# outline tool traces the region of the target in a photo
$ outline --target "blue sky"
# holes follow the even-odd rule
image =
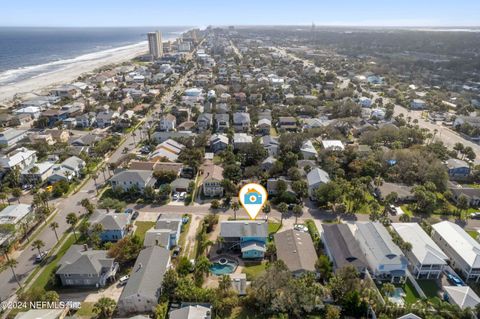
[[[79,0],[75,1],[63,0],[17,0],[13,1],[2,1],[0,12],[0,26],[165,26],[186,25],[190,26],[223,25],[305,25],[313,22],[317,25],[353,25],[378,26],[480,26],[480,0],[474,0],[304,0],[287,1],[283,0]]]

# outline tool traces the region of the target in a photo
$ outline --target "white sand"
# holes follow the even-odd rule
[[[0,102],[5,103],[14,98],[15,95],[20,96],[26,93],[40,93],[50,87],[61,84],[72,82],[79,76],[85,73],[90,72],[97,68],[110,64],[115,64],[127,61],[132,59],[147,52],[148,47],[146,41],[138,44],[123,47],[90,54],[79,59],[74,59],[62,69],[38,76],[33,78],[27,79],[11,85],[0,86]]]

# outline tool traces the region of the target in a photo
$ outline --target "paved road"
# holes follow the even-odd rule
[[[49,205],[53,206],[59,211],[53,220],[59,224],[57,231],[60,237],[64,232],[68,231],[70,226],[66,222],[66,215],[71,212],[75,212],[79,215],[86,212],[80,204],[82,199],[86,198],[90,199],[94,204],[97,200],[96,195],[96,185],[94,179],[89,179],[81,188],[77,193],[73,194],[68,197],[50,201]],[[15,270],[20,281],[24,281],[28,276],[36,267],[34,261],[37,251],[28,245],[24,250],[15,252],[12,256],[17,259],[18,264]],[[145,129],[149,122],[161,108],[157,108],[149,117],[145,118],[145,122],[135,131],[136,137],[132,133],[126,134],[125,142],[105,160],[110,163],[116,162],[123,154],[123,147],[134,148],[140,139],[140,131]],[[0,301],[7,299],[15,293],[18,287],[10,269],[5,269],[0,275]],[[49,250],[53,248],[57,241],[54,233],[49,227],[45,227],[36,238],[42,240],[45,244],[44,250]],[[162,97],[162,102],[167,102],[171,100],[174,91],[180,89],[193,71],[189,71]],[[101,171],[98,172],[97,185],[101,185],[110,177],[107,170],[104,175]],[[19,200],[26,203],[31,203],[32,195],[26,195]],[[192,53],[186,58],[190,58],[194,55]]]

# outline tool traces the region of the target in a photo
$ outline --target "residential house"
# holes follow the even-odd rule
[[[203,181],[202,188],[204,196],[209,197],[219,197],[223,196],[223,192],[224,190],[222,185],[223,175],[223,167],[213,164],[207,164],[202,166],[203,172]]]
[[[169,319],[211,319],[212,317],[212,311],[210,307],[206,307],[201,305],[187,305],[189,306],[182,307],[178,309],[174,310],[169,313]]]
[[[471,287],[467,286],[443,286],[444,293],[444,298],[453,305],[457,305],[460,309],[464,310],[468,308],[475,310],[480,303],[480,298],[474,291]]]
[[[187,192],[188,192],[190,184],[193,181],[190,179],[180,177],[171,182],[170,185],[172,192],[176,193]]]
[[[360,96],[359,101],[360,106],[361,106],[365,108],[370,108],[371,104],[372,104],[372,100],[370,98],[366,97],[361,97]]]
[[[327,183],[330,182],[330,178],[327,172],[317,167],[315,167],[308,172],[307,177],[308,188],[308,192],[310,199],[313,199],[313,195],[316,189],[322,185]]]
[[[233,141],[234,149],[242,149],[249,145],[253,143],[253,137],[245,133],[235,133],[233,137]]]
[[[260,165],[261,169],[265,172],[270,171],[274,166],[277,161],[277,159],[272,156],[268,156]]]
[[[296,195],[293,191],[291,185],[292,184],[291,180],[290,180],[283,176],[281,176],[277,178],[269,178],[267,181],[266,189],[268,194],[271,195],[275,195],[279,194],[277,189],[279,184],[282,182],[286,185],[286,192],[290,193],[294,196],[296,196]]]
[[[452,180],[463,180],[469,177],[470,175],[470,167],[468,163],[462,160],[457,159],[453,158],[451,158],[446,161],[446,165],[448,172],[449,178]]]
[[[216,128],[217,132],[226,132],[229,128],[230,127],[229,120],[229,114],[215,114],[215,116]]]
[[[47,129],[46,131],[45,129],[45,134],[50,134],[55,141],[61,143],[67,143],[69,138],[69,134],[67,130],[53,129]]]
[[[30,142],[33,144],[41,144],[48,145],[50,146],[55,144],[57,142],[55,141],[54,141],[51,135],[40,132],[39,133],[35,133],[29,136]]]
[[[475,280],[477,283],[480,278],[480,243],[473,238],[464,230],[460,226],[449,221],[445,221],[432,225],[432,232],[431,236],[433,240],[445,253],[449,257],[452,268],[460,270],[467,280]]]
[[[98,224],[102,226],[102,231],[100,237],[103,242],[109,241],[111,242],[115,242],[123,238],[128,234],[131,224],[131,219],[132,215],[129,213],[124,213],[108,212],[105,210],[96,210],[89,219],[90,225]]]
[[[177,245],[180,239],[182,224],[182,219],[180,218],[171,218],[160,216],[160,217],[156,222],[154,229],[156,230],[160,230],[167,231],[169,236],[168,247],[173,247]]]
[[[122,189],[124,191],[128,191],[134,188],[138,188],[142,193],[146,186],[153,186],[155,182],[152,171],[134,170],[125,170],[116,174],[110,179],[110,183],[113,189],[118,188]]]
[[[82,128],[88,128],[92,126],[96,121],[96,114],[92,112],[88,113],[86,113],[75,117],[77,127]]]
[[[248,132],[250,128],[250,124],[251,122],[249,113],[241,112],[235,112],[233,115],[233,125],[235,132]]]
[[[4,209],[0,211],[0,225],[10,224],[14,225],[15,229],[19,229],[21,225],[27,225],[34,220],[34,214],[31,205],[23,204],[15,204],[11,205],[5,207]]]
[[[98,113],[96,116],[96,123],[99,128],[105,128],[114,125],[119,117],[119,113],[111,110],[106,110],[108,111],[103,111]]]
[[[81,90],[76,86],[70,84],[66,84],[51,90],[50,93],[55,96],[62,98],[75,99],[81,96]]]
[[[227,136],[223,134],[214,134],[209,138],[210,144],[210,148],[213,153],[217,153],[222,151],[226,149],[229,144],[229,140]]]
[[[302,144],[300,151],[302,154],[304,159],[316,159],[318,155],[318,153],[313,144],[309,139]]]
[[[247,280],[246,275],[245,273],[241,273],[237,274],[233,273],[229,275],[231,281],[232,289],[237,292],[238,296],[245,296],[247,292],[246,290],[247,286]]]
[[[49,161],[45,161],[47,162],[36,163],[31,167],[24,168],[21,172],[21,184],[38,184],[43,182],[47,180],[51,175],[53,173],[54,163]]]
[[[359,243],[361,250],[365,255],[372,277],[378,280],[383,280],[397,283],[406,281],[407,260],[401,251],[399,247],[394,244],[386,228],[380,222],[367,222],[363,223],[356,223],[357,231],[353,234]]]
[[[33,119],[37,119],[40,115],[42,110],[40,107],[32,106],[28,106],[15,110],[13,113],[18,116],[19,115],[26,115],[30,116]]]
[[[476,207],[480,206],[480,189],[475,187],[470,187],[458,185],[454,186],[448,188],[452,194],[452,198],[454,202],[458,204],[461,197],[465,197],[471,207]]]
[[[40,117],[46,119],[48,127],[49,126],[50,127],[54,125],[58,122],[62,122],[68,118],[69,116],[69,111],[65,109],[49,109],[47,110],[42,112]]]
[[[340,140],[322,140],[322,147],[327,150],[342,151],[346,148]]]
[[[108,252],[107,250],[93,250],[88,248],[87,245],[72,245],[58,263],[59,266],[56,272],[56,276],[60,279],[62,286],[76,286],[74,287],[85,286],[102,287],[106,285],[108,280],[114,280],[117,271],[119,267],[117,262],[114,259],[107,256]]]
[[[272,125],[271,120],[263,118],[258,121],[256,127],[257,133],[261,134],[262,135],[269,135]]]
[[[117,306],[118,312],[122,315],[137,313],[153,312],[158,303],[159,298],[161,293],[161,289],[165,273],[170,266],[170,253],[167,249],[157,246],[152,246],[142,250],[139,255],[130,273],[130,277],[119,298]]]
[[[181,152],[185,147],[184,145],[179,143],[172,139],[168,139],[163,142],[159,144],[156,148],[149,156],[149,160],[159,160],[166,159],[169,161],[173,162],[177,160]]]
[[[73,172],[75,177],[80,176],[81,174],[82,169],[86,167],[86,165],[85,161],[80,158],[75,156],[71,156],[65,160],[60,164],[63,168],[67,168]]]
[[[278,138],[270,136],[271,135],[267,135],[262,137],[261,142],[263,146],[267,151],[270,156],[275,156],[278,154],[279,146]]]
[[[243,259],[259,259],[263,258],[266,251],[266,244],[268,233],[268,224],[264,221],[248,221],[225,221],[220,223],[220,236],[223,240],[222,245],[224,249],[242,253],[241,254]]]
[[[388,195],[392,193],[397,193],[397,202],[407,202],[413,200],[414,198],[412,191],[412,187],[402,184],[397,183],[393,183],[382,181],[381,185],[377,186],[372,183],[372,188],[373,186],[375,196],[381,200],[384,200]]]
[[[411,109],[418,110],[425,109],[426,107],[426,102],[423,100],[419,99],[415,99],[411,101],[410,106]]]
[[[439,278],[442,273],[444,268],[447,264],[448,258],[438,246],[424,230],[416,223],[393,223],[391,225],[403,241],[411,244],[412,248],[404,252],[409,261],[412,269],[412,273],[418,278]]]
[[[27,130],[17,130],[19,129],[8,128],[8,129],[1,131],[0,132],[0,145],[7,147],[15,146],[18,142],[27,137]]]
[[[36,151],[25,148],[19,148],[7,154],[0,157],[0,165],[3,170],[8,170],[17,169],[17,168],[21,171],[25,169],[28,169],[33,167],[37,159],[36,155]]]
[[[212,126],[213,120],[213,115],[210,113],[203,113],[199,115],[196,122],[197,128],[199,132],[202,132],[208,129]]]
[[[337,271],[347,266],[354,266],[360,274],[364,273],[368,266],[365,257],[361,252],[360,247],[353,234],[350,228],[347,224],[322,224],[321,239],[324,245],[324,249],[326,254],[332,263],[335,271]]]
[[[296,131],[297,129],[297,122],[295,118],[293,117],[279,117],[279,119],[277,125],[278,128],[283,131]]]
[[[287,267],[296,277],[308,272],[316,273],[315,264],[318,258],[312,239],[309,233],[291,229],[274,234],[274,238],[277,254],[277,259],[283,261]]]
[[[175,116],[171,114],[169,114],[162,116],[160,119],[159,126],[159,130],[162,131],[172,131],[176,129],[176,118]]]

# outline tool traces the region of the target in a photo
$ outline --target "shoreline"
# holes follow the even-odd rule
[[[28,94],[40,94],[55,86],[72,82],[80,76],[101,67],[112,64],[117,64],[128,61],[148,52],[148,41],[143,41],[138,43],[120,47],[90,53],[73,58],[60,61],[52,62],[42,65],[32,66],[29,68],[36,68],[48,65],[65,64],[65,66],[60,69],[47,72],[19,81],[13,84],[7,84],[0,87],[0,104],[10,107],[14,99],[19,98]],[[184,32],[168,38],[164,42],[177,40]]]

